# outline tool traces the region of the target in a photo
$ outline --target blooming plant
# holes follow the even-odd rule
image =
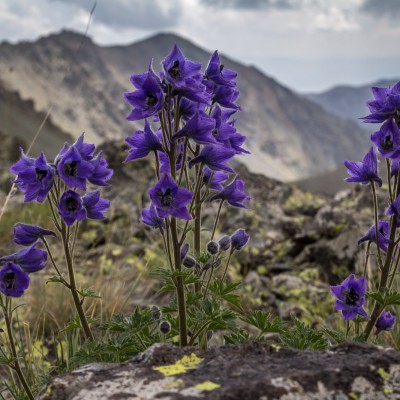
[[[374,223],[364,236],[359,239],[358,244],[367,242],[367,255],[362,275],[358,280],[353,273],[339,285],[330,287],[336,299],[335,310],[342,312],[345,321],[355,320],[355,333],[363,340],[368,340],[375,325],[377,334],[383,331],[392,329],[396,321],[396,317],[388,309],[400,304],[400,294],[392,288],[400,260],[400,252],[398,232],[400,209],[400,175],[398,166],[400,158],[400,82],[391,88],[371,88],[375,99],[366,103],[371,113],[364,117],[364,122],[371,123],[384,123],[371,137],[373,145],[364,157],[362,162],[344,161],[349,175],[346,181],[369,185],[372,191],[374,215]],[[377,155],[374,145],[385,163],[387,171],[388,201],[389,205],[385,212],[386,218],[380,219],[376,186],[382,187],[382,180],[379,176]],[[370,249],[371,243],[375,243],[377,251],[375,255],[379,269],[378,281],[374,285],[378,290],[374,292],[367,292],[367,281],[374,282],[374,277],[367,274],[367,261],[371,254]],[[366,304],[366,295],[373,303],[370,315],[363,308]],[[362,332],[360,334],[360,324],[366,323]],[[348,333],[350,328],[348,324]]]

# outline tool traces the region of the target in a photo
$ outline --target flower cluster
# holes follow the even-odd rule
[[[59,214],[64,222],[69,226],[76,221],[81,221],[87,218],[94,219],[101,219],[105,218],[104,212],[109,208],[110,201],[100,198],[100,189],[81,194],[87,191],[88,183],[97,186],[107,186],[113,172],[108,166],[107,162],[102,156],[102,152],[95,153],[95,144],[84,143],[84,134],[82,134],[74,144],[70,145],[66,143],[54,160],[54,163],[49,163],[43,152],[36,159],[25,155],[21,148],[22,158],[10,167],[10,171],[17,176],[14,182],[25,195],[24,202],[36,201],[42,203],[48,198],[52,201],[56,200],[56,206]]]
[[[235,103],[240,93],[236,87],[236,73],[224,67],[221,62],[217,51],[213,53],[204,72],[201,72],[201,64],[187,59],[176,44],[171,51],[162,62],[162,72],[155,73],[150,62],[148,72],[132,75],[131,82],[136,88],[133,92],[125,93],[125,100],[134,108],[126,118],[131,121],[145,119],[144,130],[135,131],[126,141],[130,148],[125,163],[154,154],[156,160],[158,183],[148,191],[151,201],[150,207],[142,211],[141,221],[154,228],[163,229],[165,225],[165,218],[170,216],[185,220],[192,220],[194,210],[189,208],[196,195],[203,191],[209,201],[221,200],[237,207],[246,207],[244,203],[251,198],[244,193],[244,182],[236,177],[229,185],[223,186],[229,179],[229,174],[234,172],[227,163],[236,155],[249,153],[242,146],[247,139],[235,129],[235,120],[231,117],[241,108]],[[148,118],[159,123],[159,129],[152,130]],[[189,173],[196,170],[195,179],[188,179]]]

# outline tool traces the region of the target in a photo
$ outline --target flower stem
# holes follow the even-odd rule
[[[211,239],[209,240],[213,240],[215,233],[216,229],[219,219],[222,207],[223,206],[224,200],[221,200],[219,206],[216,217],[212,232]]]
[[[64,250],[65,258],[68,270],[69,278],[70,289],[76,309],[82,325],[86,338],[93,341],[94,339],[93,335],[90,328],[80,300],[76,285],[75,275],[73,265],[73,261],[67,233],[67,228],[66,224],[62,221],[62,238]]]
[[[70,289],[71,289],[71,287],[67,281],[65,279],[61,273],[55,261],[50,248],[46,239],[43,237],[42,239],[51,260],[52,264],[58,275],[62,280],[62,283],[67,287]]]
[[[378,255],[378,263],[381,270],[383,269],[383,265],[382,261],[380,245],[379,240],[378,216],[378,212],[377,199],[375,187],[374,183],[371,179],[371,186],[373,194],[374,215],[375,225],[375,229],[376,243]]]
[[[225,267],[224,272],[222,276],[221,280],[224,280],[225,276],[226,276],[228,267],[230,262],[231,257],[233,253],[233,251],[232,249],[229,253],[229,254]]]

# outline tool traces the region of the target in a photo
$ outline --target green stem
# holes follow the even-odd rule
[[[221,200],[219,206],[216,217],[212,232],[211,239],[209,240],[213,240],[215,233],[216,229],[219,219],[222,207],[223,206],[224,200]]]
[[[366,273],[367,267],[368,262],[370,253],[369,253],[371,242],[372,241],[368,241],[367,247],[366,250],[365,262],[364,266],[363,275],[364,276],[366,277]]]
[[[10,297],[6,297],[6,304],[4,305],[2,296],[0,294],[1,307],[3,308],[5,321],[6,325],[7,334],[9,341],[10,345],[11,353],[13,357],[13,368],[16,372],[21,383],[27,395],[30,400],[35,400],[32,392],[21,369],[16,348],[12,330],[12,311],[11,307],[12,301]]]
[[[379,240],[378,216],[378,210],[376,192],[374,183],[371,179],[371,186],[373,194],[374,215],[375,225],[375,229],[376,243],[378,255],[378,263],[381,270],[383,269],[383,265],[382,261],[380,245]]]
[[[232,250],[231,250],[228,257],[225,267],[224,272],[221,279],[224,280],[225,276],[226,276],[228,267],[230,262],[231,257],[234,251]]]
[[[70,286],[70,289],[76,309],[82,325],[86,338],[93,341],[94,339],[93,335],[90,328],[80,300],[76,285],[75,275],[73,265],[73,261],[68,239],[66,223],[62,222],[62,238],[64,250],[65,258],[68,270]]]
[[[389,159],[390,158],[386,158],[387,173],[387,177],[389,193],[390,201],[393,202],[393,195],[391,181],[390,161]]]
[[[71,287],[67,281],[65,279],[61,273],[55,261],[50,248],[46,239],[43,237],[42,239],[44,244],[46,248],[53,266],[55,269],[58,275],[62,280],[62,283],[67,287],[70,289],[71,289]]]
[[[214,269],[214,266],[212,266],[206,286],[203,296],[203,301],[205,300],[207,295],[209,286],[210,284]]]

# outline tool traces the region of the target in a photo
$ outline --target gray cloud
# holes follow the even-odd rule
[[[295,9],[299,8],[300,2],[299,0],[200,0],[203,4],[220,8],[243,9],[266,9],[270,8],[285,9]]]
[[[400,17],[400,0],[365,0],[364,4],[361,7],[361,11],[371,14],[376,17],[383,16],[388,16],[394,18]]]
[[[94,19],[116,29],[117,28],[161,29],[172,27],[177,25],[182,14],[182,9],[181,0],[169,0],[168,2],[161,0],[115,0],[111,1],[107,0],[98,0],[94,15]],[[72,4],[89,12],[92,8],[95,1],[85,0],[49,0],[62,2],[68,4]]]

